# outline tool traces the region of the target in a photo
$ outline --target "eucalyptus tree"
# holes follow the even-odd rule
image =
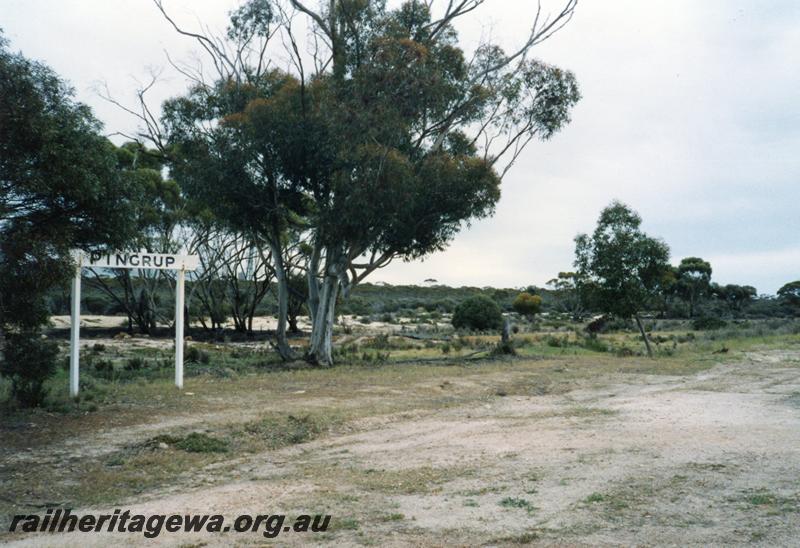
[[[800,312],[800,280],[790,282],[784,285],[776,292],[779,299],[795,312]]]
[[[500,195],[500,182],[524,148],[535,139],[547,140],[566,124],[580,94],[573,74],[530,57],[533,48],[569,22],[577,1],[566,0],[563,9],[550,18],[538,10],[528,36],[511,53],[485,42],[470,53],[464,51],[454,25],[489,2],[482,0],[451,1],[441,9],[433,9],[433,2],[408,1],[391,10],[383,0],[331,0],[318,10],[301,1],[249,0],[233,13],[227,35],[218,38],[184,30],[169,16],[160,0],[154,0],[166,18],[180,32],[195,39],[212,60],[213,78],[184,66],[175,66],[193,80],[188,95],[166,102],[161,125],[144,108],[142,116],[151,138],[170,153],[172,173],[186,191],[203,200],[237,230],[248,230],[270,248],[279,292],[278,347],[284,357],[292,356],[285,338],[288,297],[286,250],[294,235],[306,240],[311,248],[305,263],[312,331],[307,360],[324,365],[332,364],[332,333],[337,299],[376,270],[396,259],[411,260],[445,248],[464,225],[492,214]],[[279,41],[288,66],[279,70],[270,66],[271,42]],[[304,44],[295,37],[298,18],[311,38]]]
[[[392,10],[382,1],[337,0],[316,11],[298,0],[289,3],[308,17],[308,24],[324,47],[314,52],[314,69],[309,77],[301,69],[296,87],[299,125],[312,131],[301,131],[294,149],[304,152],[292,174],[313,200],[310,215],[312,253],[308,264],[309,306],[313,327],[307,358],[324,366],[332,362],[331,337],[337,296],[395,259],[411,260],[444,249],[464,224],[491,215],[500,196],[500,182],[523,149],[534,139],[548,139],[569,121],[570,108],[581,98],[573,74],[530,58],[531,49],[569,21],[576,4],[571,0],[553,18],[536,17],[530,34],[518,49],[508,54],[495,44],[483,43],[470,55],[462,48],[454,24],[483,5],[483,0],[452,2],[435,15],[429,2],[409,1]],[[294,65],[303,68],[302,56],[294,56]]]
[[[635,318],[649,356],[653,357],[652,350],[641,320],[640,313],[656,295],[664,273],[668,271],[669,248],[663,241],[650,237],[641,230],[641,217],[627,206],[619,202],[614,202],[601,212],[596,228],[592,235],[581,234],[576,237],[575,263],[579,283],[590,296],[592,304],[602,311],[623,318]]]
[[[689,309],[689,318],[694,317],[695,309],[698,301],[709,294],[711,289],[711,282],[712,268],[709,262],[697,257],[688,257],[681,260],[678,267],[677,290],[683,299],[688,303]]]

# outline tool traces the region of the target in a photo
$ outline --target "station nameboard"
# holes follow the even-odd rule
[[[69,385],[70,397],[78,396],[80,385],[79,379],[80,349],[81,277],[82,268],[102,268],[149,269],[176,270],[175,283],[175,383],[178,388],[183,388],[183,357],[185,341],[184,336],[185,302],[184,298],[185,288],[185,273],[196,269],[199,265],[199,257],[195,255],[178,255],[135,252],[86,252],[74,249],[71,253],[76,262],[75,274],[72,283]]]
[[[132,252],[80,252],[80,266],[86,268],[111,268],[181,270],[192,271],[199,266],[199,257],[195,255],[179,255]]]

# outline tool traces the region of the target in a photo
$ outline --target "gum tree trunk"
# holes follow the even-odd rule
[[[327,367],[333,365],[332,339],[333,327],[335,316],[335,304],[338,294],[338,280],[335,276],[327,275],[324,280],[317,308],[313,315],[312,331],[306,360],[316,365]]]
[[[325,367],[333,365],[332,335],[335,316],[335,306],[338,295],[340,283],[339,279],[340,261],[340,254],[330,254],[326,256],[324,274],[320,289],[315,279],[309,278],[310,289],[309,302],[309,308],[312,320],[312,329],[309,346],[306,358],[310,363]],[[319,289],[317,296],[311,291],[315,289]],[[316,301],[316,306],[311,305]]]

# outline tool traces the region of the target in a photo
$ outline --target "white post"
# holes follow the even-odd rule
[[[183,333],[184,331],[184,299],[185,271],[183,267],[177,273],[175,325],[176,333],[175,343],[176,347],[175,352],[175,384],[180,390],[183,386],[183,361],[184,339]]]
[[[78,258],[78,264],[75,275],[72,282],[71,309],[71,328],[70,351],[70,396],[73,397],[77,396],[79,391],[79,342],[80,320],[81,282],[81,269],[80,258]]]

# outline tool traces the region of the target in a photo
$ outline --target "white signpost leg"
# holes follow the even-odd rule
[[[184,297],[185,275],[184,268],[177,271],[176,298],[175,325],[176,332],[175,347],[176,345],[175,364],[175,384],[180,390],[183,386],[183,361],[184,339],[183,335],[184,329]]]
[[[81,267],[78,265],[72,284],[71,320],[70,359],[70,396],[73,397],[77,396],[79,391],[79,344],[80,322],[81,281]]]

